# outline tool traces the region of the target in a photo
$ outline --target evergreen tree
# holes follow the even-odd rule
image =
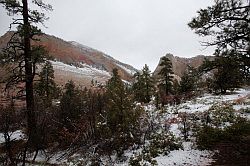
[[[216,68],[214,74],[212,87],[216,93],[217,92],[220,91],[220,93],[224,94],[228,90],[233,90],[234,88],[238,88],[242,83],[242,74],[236,60],[234,58],[230,57],[217,57],[215,61]]]
[[[166,56],[165,56],[161,58],[160,66],[162,67],[159,73],[161,77],[160,82],[160,86],[163,86],[165,90],[165,94],[167,95],[171,92],[173,79],[172,73],[173,74],[172,68],[172,64],[168,57]]]
[[[180,85],[177,79],[174,79],[173,82],[173,90],[172,90],[175,95],[179,93]]]
[[[142,89],[145,89],[145,100],[147,103],[150,102],[151,96],[153,95],[154,87],[153,83],[153,79],[151,75],[151,71],[150,71],[148,66],[145,63],[145,67],[144,65],[142,72],[142,77],[144,84],[145,88]]]
[[[227,90],[232,90],[235,88],[237,88],[242,85],[244,77],[240,65],[238,65],[242,62],[239,62],[237,56],[233,56],[238,53],[232,50],[224,51],[225,55],[223,53],[222,56],[216,56],[214,60],[212,61],[205,60],[198,70],[200,74],[200,75],[204,73],[209,72],[213,73],[213,78],[207,78],[206,82],[209,90],[212,90],[217,93],[226,93]]]
[[[197,81],[195,69],[190,66],[189,65],[187,71],[185,71],[185,72],[181,78],[179,91],[181,92],[179,93],[187,93],[195,90],[196,88]]]
[[[142,75],[140,72],[136,72],[134,75],[134,81],[132,86],[134,97],[135,100],[140,102],[144,102],[145,101],[144,98],[143,86]]]
[[[57,87],[55,82],[54,81],[54,72],[52,64],[48,61],[46,61],[40,73],[39,74],[39,81],[36,85],[35,83],[35,90],[39,97],[45,98],[44,99],[44,101],[49,105],[51,105],[52,99],[56,97],[58,97],[58,91],[59,91]]]
[[[106,106],[106,110],[103,116],[107,118],[104,126],[101,126],[102,134],[106,138],[113,139],[110,146],[115,150],[119,153],[123,153],[123,150],[131,146],[134,142],[139,140],[138,134],[139,126],[139,117],[141,112],[134,106],[132,99],[132,95],[128,93],[127,89],[121,79],[118,73],[118,69],[114,69],[112,78],[108,81],[107,86],[107,90],[106,94],[107,98]]]
[[[37,135],[36,122],[35,110],[34,103],[34,93],[33,82],[36,72],[36,66],[40,61],[41,63],[44,51],[41,46],[31,46],[31,40],[33,40],[35,35],[41,34],[41,31],[33,24],[43,23],[47,19],[43,13],[41,13],[37,10],[30,10],[28,0],[21,0],[23,1],[15,0],[0,0],[0,4],[6,9],[9,15],[14,17],[10,28],[13,24],[18,25],[17,31],[13,35],[7,46],[4,50],[3,58],[1,56],[1,60],[5,65],[14,64],[12,70],[12,74],[7,81],[7,86],[13,84],[17,84],[21,82],[25,83],[26,106],[27,112],[27,129],[28,139],[27,144],[25,150],[23,154],[23,165],[25,165],[26,153],[27,149],[32,146],[36,146],[39,144]],[[51,6],[46,4],[41,0],[33,0],[32,4],[39,7],[43,10],[52,10]]]
[[[80,109],[84,109],[83,108],[81,104],[80,91],[76,88],[74,82],[72,81],[70,81],[65,84],[65,91],[62,96],[60,103],[60,110],[61,108],[60,114],[60,118],[64,127],[65,127],[72,131],[74,130],[73,125],[74,122],[79,119],[81,111],[82,112],[84,112]]]
[[[215,55],[220,56],[229,56],[234,57],[238,64],[241,71],[246,82],[250,82],[250,35],[250,7],[249,0],[217,0],[214,5],[205,9],[198,10],[198,16],[192,19],[192,21],[188,24],[191,29],[195,30],[195,34],[196,33],[201,36],[213,36],[213,41],[209,42],[202,43],[206,46],[215,46],[217,47]],[[234,52],[234,54],[231,53]]]
[[[151,75],[151,73],[146,63],[142,70],[142,74],[141,74],[138,72],[134,75],[135,79],[135,83],[133,85],[133,92],[135,96],[135,99],[138,101],[147,103],[150,102],[151,98],[154,92],[154,88],[153,79]]]

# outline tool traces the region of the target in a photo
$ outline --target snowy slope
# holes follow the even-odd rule
[[[215,96],[210,94],[205,94],[204,96],[196,98],[190,101],[185,102],[179,105],[173,106],[168,106],[163,110],[157,110],[154,106],[150,105],[144,106],[146,110],[155,121],[156,124],[161,124],[163,127],[167,122],[169,126],[169,131],[174,134],[176,138],[184,137],[181,134],[180,128],[183,125],[179,123],[180,117],[175,113],[180,113],[184,112],[189,113],[200,113],[206,111],[214,104],[229,104],[233,105],[233,108],[237,111],[241,109],[250,109],[250,101],[243,103],[238,103],[238,99],[246,99],[250,97],[250,89],[246,90],[247,89],[238,89],[234,94],[228,95]],[[166,156],[162,155],[153,159],[157,161],[159,166],[203,166],[210,165],[213,161],[212,156],[214,152],[206,150],[203,151],[196,149],[192,142],[184,142],[182,143],[183,147],[183,151],[182,149],[172,151]],[[249,119],[250,119],[250,114],[242,114],[240,115]],[[117,165],[128,166],[128,163],[124,163]],[[131,157],[131,152],[126,154]],[[169,122],[176,119],[176,121]]]
[[[157,110],[153,104],[143,106],[148,114],[153,120],[155,124],[159,124],[164,126],[170,120],[177,119],[177,121],[172,121],[172,123],[169,123],[169,130],[175,137],[180,138],[182,137],[180,129],[181,125],[178,121],[178,116],[177,112],[196,113],[198,114],[208,110],[213,104],[231,104],[237,111],[243,108],[246,109],[250,109],[250,103],[249,99],[250,95],[250,89],[246,90],[244,89],[240,89],[233,94],[229,95],[215,96],[210,94],[206,94],[202,96],[175,106],[168,106],[163,110]],[[183,149],[176,150],[170,151],[169,155],[161,155],[155,158],[159,166],[204,166],[209,165],[213,162],[212,155],[215,153],[212,151],[204,150],[204,151],[196,149],[192,139],[189,141],[182,141]],[[85,68],[80,68],[78,69],[72,66],[63,64],[60,62],[52,62],[54,67],[59,68],[61,70],[70,71],[73,73],[88,74],[90,75],[96,73],[102,72],[106,72],[93,69],[89,66]],[[50,159],[50,163],[54,163],[60,165],[75,165],[79,161],[87,160],[80,154],[74,154],[74,156],[69,160],[66,159],[58,160],[63,152],[59,152],[61,153],[56,154]],[[110,165],[110,163],[105,159],[107,158],[112,160],[112,165],[119,166],[128,166],[129,158],[139,151],[140,153],[142,149],[135,150],[128,150],[124,153],[128,160],[121,162],[116,160],[115,156],[103,156],[102,159],[103,165]],[[42,153],[38,155],[39,161],[45,160],[46,155],[45,157]],[[3,143],[3,136],[4,135],[0,134],[0,142]],[[13,136],[13,138],[21,139],[21,136]],[[19,130],[13,133],[21,133]],[[240,115],[244,117],[244,114]],[[73,162],[72,158],[74,158]]]
[[[62,62],[56,61],[51,61],[52,64],[55,72],[55,79],[58,84],[64,85],[66,81],[72,80],[78,85],[82,85],[87,87],[91,86],[91,82],[94,81],[99,83],[100,84],[105,84],[106,81],[111,78],[111,77],[110,73],[104,70],[98,69],[89,65],[85,64],[80,64],[81,67],[78,67],[71,65],[66,64]]]
[[[131,66],[127,64],[121,62],[106,54],[97,50],[91,48],[87,46],[81,44],[74,41],[69,42],[76,47],[82,51],[80,52],[86,53],[84,54],[94,62],[100,65],[106,66],[104,67],[110,71],[109,67],[111,63],[113,65],[112,69],[116,67],[117,68],[119,69],[120,68],[125,71],[125,72],[131,76],[135,74],[138,70]],[[93,54],[90,54],[91,53]]]
[[[116,65],[123,69],[124,70],[128,73],[132,75],[133,75],[138,71],[132,68],[129,68],[124,65],[116,63]]]
[[[58,69],[62,71],[69,72],[82,75],[92,77],[105,75],[104,76],[110,77],[111,76],[109,72],[95,68],[89,65],[85,64],[81,64],[82,66],[83,67],[78,67],[66,64],[62,62],[56,61],[51,61],[52,65],[53,65],[54,69]]]

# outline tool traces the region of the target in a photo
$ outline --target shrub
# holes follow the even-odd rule
[[[141,153],[134,155],[136,156],[131,157],[129,163],[131,166],[135,166],[145,165],[145,163],[152,165],[157,165],[157,164],[156,160],[153,160],[153,158],[157,157],[161,154],[166,155],[168,155],[170,151],[175,150],[181,149],[182,147],[182,146],[178,139],[175,138],[172,134],[166,133],[155,133],[150,136],[149,144],[145,146]]]
[[[236,122],[232,124],[232,125],[225,128],[224,129],[207,126],[201,127],[196,136],[196,140],[198,148],[201,149],[216,149],[216,145],[217,145],[222,142],[226,142],[231,144],[235,144],[239,142],[241,140],[245,138],[250,136],[250,122],[242,118],[241,118]]]
[[[236,116],[235,111],[232,106],[227,104],[221,105],[217,104],[219,105],[213,105],[204,115],[207,117],[203,117],[204,122],[208,125],[209,123],[212,126],[223,128],[225,126],[229,124],[232,124],[236,122],[238,117]]]
[[[219,141],[222,137],[221,138],[222,134],[222,130],[217,128],[214,128],[209,126],[205,126],[199,130],[196,136],[197,147],[200,149],[204,150],[205,149],[212,149],[215,145],[215,144],[219,142]]]

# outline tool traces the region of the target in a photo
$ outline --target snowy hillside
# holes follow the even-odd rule
[[[33,45],[41,45],[47,50],[48,54],[58,61],[62,62],[66,64],[72,64],[78,66],[82,64],[87,64],[82,68],[92,68],[89,71],[95,68],[107,71],[111,74],[114,68],[118,68],[121,78],[127,81],[131,81],[132,77],[132,71],[136,71],[138,70],[129,65],[121,62],[106,54],[101,51],[92,48],[73,41],[69,42],[52,35],[44,34],[38,37],[39,41],[30,43]],[[68,72],[64,70],[66,74],[73,71],[77,74],[75,79],[74,74],[71,76],[67,75],[65,80],[71,79],[78,84],[90,84],[85,82],[80,81],[79,79],[89,80],[89,76],[85,74],[81,74],[81,76],[79,76],[80,73],[84,73],[85,71],[76,72],[70,68],[71,71]],[[3,48],[7,46],[7,44],[14,32],[8,32],[0,37],[0,48]],[[57,83],[62,84],[66,83],[63,77],[63,72],[55,72],[55,78]],[[97,78],[101,77],[102,71],[93,71],[98,74]],[[106,73],[104,73],[103,77],[106,77]],[[60,70],[61,71],[62,67],[58,67]],[[57,78],[57,74],[59,74],[59,78]],[[59,66],[62,64],[57,64]],[[1,76],[1,70],[0,73]],[[89,72],[92,73],[94,72]]]
[[[105,75],[105,76],[109,77],[111,76],[109,72],[102,70],[100,70],[89,65],[85,64],[81,64],[82,67],[78,67],[66,64],[62,62],[56,61],[51,61],[52,64],[54,68],[55,69],[67,72],[78,74],[86,76],[93,77]]]
[[[56,81],[63,84],[69,80],[73,80],[76,82],[85,86],[89,86],[90,85],[92,80],[96,81],[100,83],[104,83],[111,77],[110,73],[104,70],[101,70],[86,64],[81,64],[80,66],[82,67],[78,67],[71,65],[66,64],[62,62],[56,61],[51,61],[52,64],[55,71],[55,77]]]
[[[116,63],[117,65],[128,73],[132,75],[133,75],[138,71],[132,68],[130,68],[122,64]]]
[[[212,157],[215,152],[207,150],[198,150],[195,143],[195,139],[192,135],[186,142],[183,138],[183,134],[182,130],[183,126],[183,115],[199,116],[209,110],[215,105],[223,107],[226,106],[233,106],[235,115],[248,118],[250,121],[250,113],[245,112],[244,110],[250,110],[250,89],[241,89],[230,95],[223,95],[217,96],[209,94],[205,94],[189,101],[187,101],[179,105],[167,106],[162,109],[156,109],[155,104],[142,105],[147,113],[151,122],[154,126],[156,131],[160,134],[166,132],[170,134],[181,143],[181,148],[169,151],[166,155],[162,154],[152,159],[160,166],[171,166],[175,165],[182,166],[203,166],[210,165],[214,160]],[[64,157],[68,152],[61,151],[60,153],[53,154],[50,158],[49,163],[60,165],[75,165],[85,163],[86,165],[90,164],[89,157],[93,157],[95,154],[91,152],[87,155],[75,154],[69,158]],[[132,149],[125,151],[123,161],[117,160],[115,155],[109,157],[105,156],[100,157],[100,161],[103,165],[128,166],[131,158],[137,156],[142,153],[144,147],[148,147],[149,140],[146,140],[145,145],[137,149]],[[67,72],[76,73],[76,74],[93,76],[99,74],[104,74],[109,77],[109,73],[101,70],[94,69],[89,66],[82,68],[78,68],[58,62],[51,62],[56,69]],[[25,139],[21,131],[17,131],[12,133],[11,139]],[[42,153],[39,153],[38,158],[39,161],[45,161],[46,155]],[[4,142],[3,134],[0,134],[0,143]],[[149,162],[141,160],[141,164],[151,165]],[[89,149],[93,152],[96,145]],[[229,126],[229,123],[225,124]]]

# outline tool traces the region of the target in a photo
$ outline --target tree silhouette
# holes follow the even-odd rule
[[[26,107],[27,111],[27,119],[28,131],[27,129],[28,139],[26,149],[23,156],[23,165],[25,165],[26,151],[29,145],[36,146],[39,140],[36,135],[36,120],[34,102],[34,91],[33,82],[36,72],[36,67],[37,63],[42,62],[43,58],[44,50],[41,46],[31,46],[31,40],[35,41],[35,35],[41,34],[41,30],[38,29],[34,24],[42,23],[47,19],[43,13],[38,12],[38,10],[32,10],[29,8],[29,4],[27,0],[17,1],[19,0],[0,0],[0,4],[6,9],[9,16],[13,16],[13,21],[10,26],[17,25],[17,29],[12,36],[7,46],[4,50],[4,54],[2,55],[1,60],[6,66],[11,64],[15,67],[12,68],[12,74],[7,81],[7,86],[17,84],[21,82],[25,82]],[[33,0],[32,3],[42,9],[47,11],[52,10],[51,6],[46,4],[41,0]]]
[[[167,96],[170,92],[172,87],[173,78],[172,63],[167,56],[165,56],[161,58],[160,66],[162,67],[159,73],[161,77],[160,81],[160,85],[164,87],[165,88],[165,92]]]

